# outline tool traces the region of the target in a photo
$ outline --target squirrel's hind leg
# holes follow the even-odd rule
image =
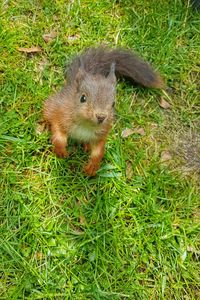
[[[63,158],[68,156],[67,149],[66,151],[67,141],[67,135],[66,131],[61,129],[59,126],[59,125],[52,124],[51,126],[52,138],[52,143],[54,147],[54,151],[57,156]]]

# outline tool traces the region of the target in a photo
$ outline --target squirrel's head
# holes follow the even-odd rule
[[[76,76],[75,83],[76,86],[75,97],[77,111],[77,116],[80,120],[89,122],[95,125],[110,123],[112,120],[114,115],[115,95],[115,87],[116,83],[115,70],[115,65],[114,62],[111,66],[109,74],[107,76],[103,76],[98,74],[94,75],[85,71],[81,66]]]

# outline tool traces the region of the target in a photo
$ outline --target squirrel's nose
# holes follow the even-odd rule
[[[97,118],[99,125],[101,123],[105,120],[106,116],[102,114],[101,115],[97,114],[96,113],[96,118]]]

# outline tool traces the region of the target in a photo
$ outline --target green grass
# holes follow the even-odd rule
[[[190,150],[189,133],[199,138],[199,83],[200,23],[199,14],[192,11],[186,1],[140,1],[22,1],[3,1],[1,5],[0,45],[1,49],[0,76],[1,85],[0,96],[1,125],[0,130],[1,169],[0,182],[1,229],[0,254],[0,299],[185,299],[200,299],[199,231],[200,218],[199,201],[199,181],[198,156],[186,159],[181,150],[186,143]],[[89,180],[81,171],[87,158],[80,146],[70,143],[70,157],[65,160],[57,159],[52,152],[48,133],[37,134],[36,130],[41,116],[41,108],[48,95],[62,86],[64,65],[76,53],[89,46],[105,42],[111,46],[118,45],[133,49],[157,67],[173,91],[168,98],[160,92],[135,88],[124,82],[119,83],[117,89],[117,110],[116,123],[108,139],[107,151],[98,177]],[[144,127],[145,136],[135,134],[125,139],[121,137],[122,129],[133,127]],[[30,56],[18,51],[18,47],[27,47],[40,46],[43,52]],[[59,34],[51,43],[45,43],[42,36],[54,30]],[[161,95],[171,104],[171,110],[163,110],[159,105]],[[170,151],[171,159],[167,162],[161,162],[162,151]],[[127,162],[132,165],[132,174],[126,174]],[[188,167],[188,159],[193,159],[192,169]]]

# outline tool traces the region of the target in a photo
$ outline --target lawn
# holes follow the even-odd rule
[[[1,166],[0,185],[1,229],[0,254],[0,299],[158,299],[181,299],[188,300],[200,298],[200,245],[199,241],[200,217],[200,131],[200,94],[200,14],[189,7],[188,1],[145,0],[109,1],[75,0],[37,1],[1,1],[0,36],[0,113],[0,162]],[[85,47],[106,43],[112,47],[121,46],[135,51],[159,70],[169,87],[168,92],[134,87],[124,81],[119,82],[117,88],[116,121],[108,139],[104,160],[97,176],[93,178],[87,178],[81,170],[87,159],[82,147],[70,141],[70,156],[66,159],[58,159],[52,152],[49,132],[43,131],[41,110],[45,99],[52,93],[60,89],[64,81],[64,65]],[[135,132],[125,138],[122,134],[128,128]],[[37,47],[36,52],[28,53],[23,48]]]

